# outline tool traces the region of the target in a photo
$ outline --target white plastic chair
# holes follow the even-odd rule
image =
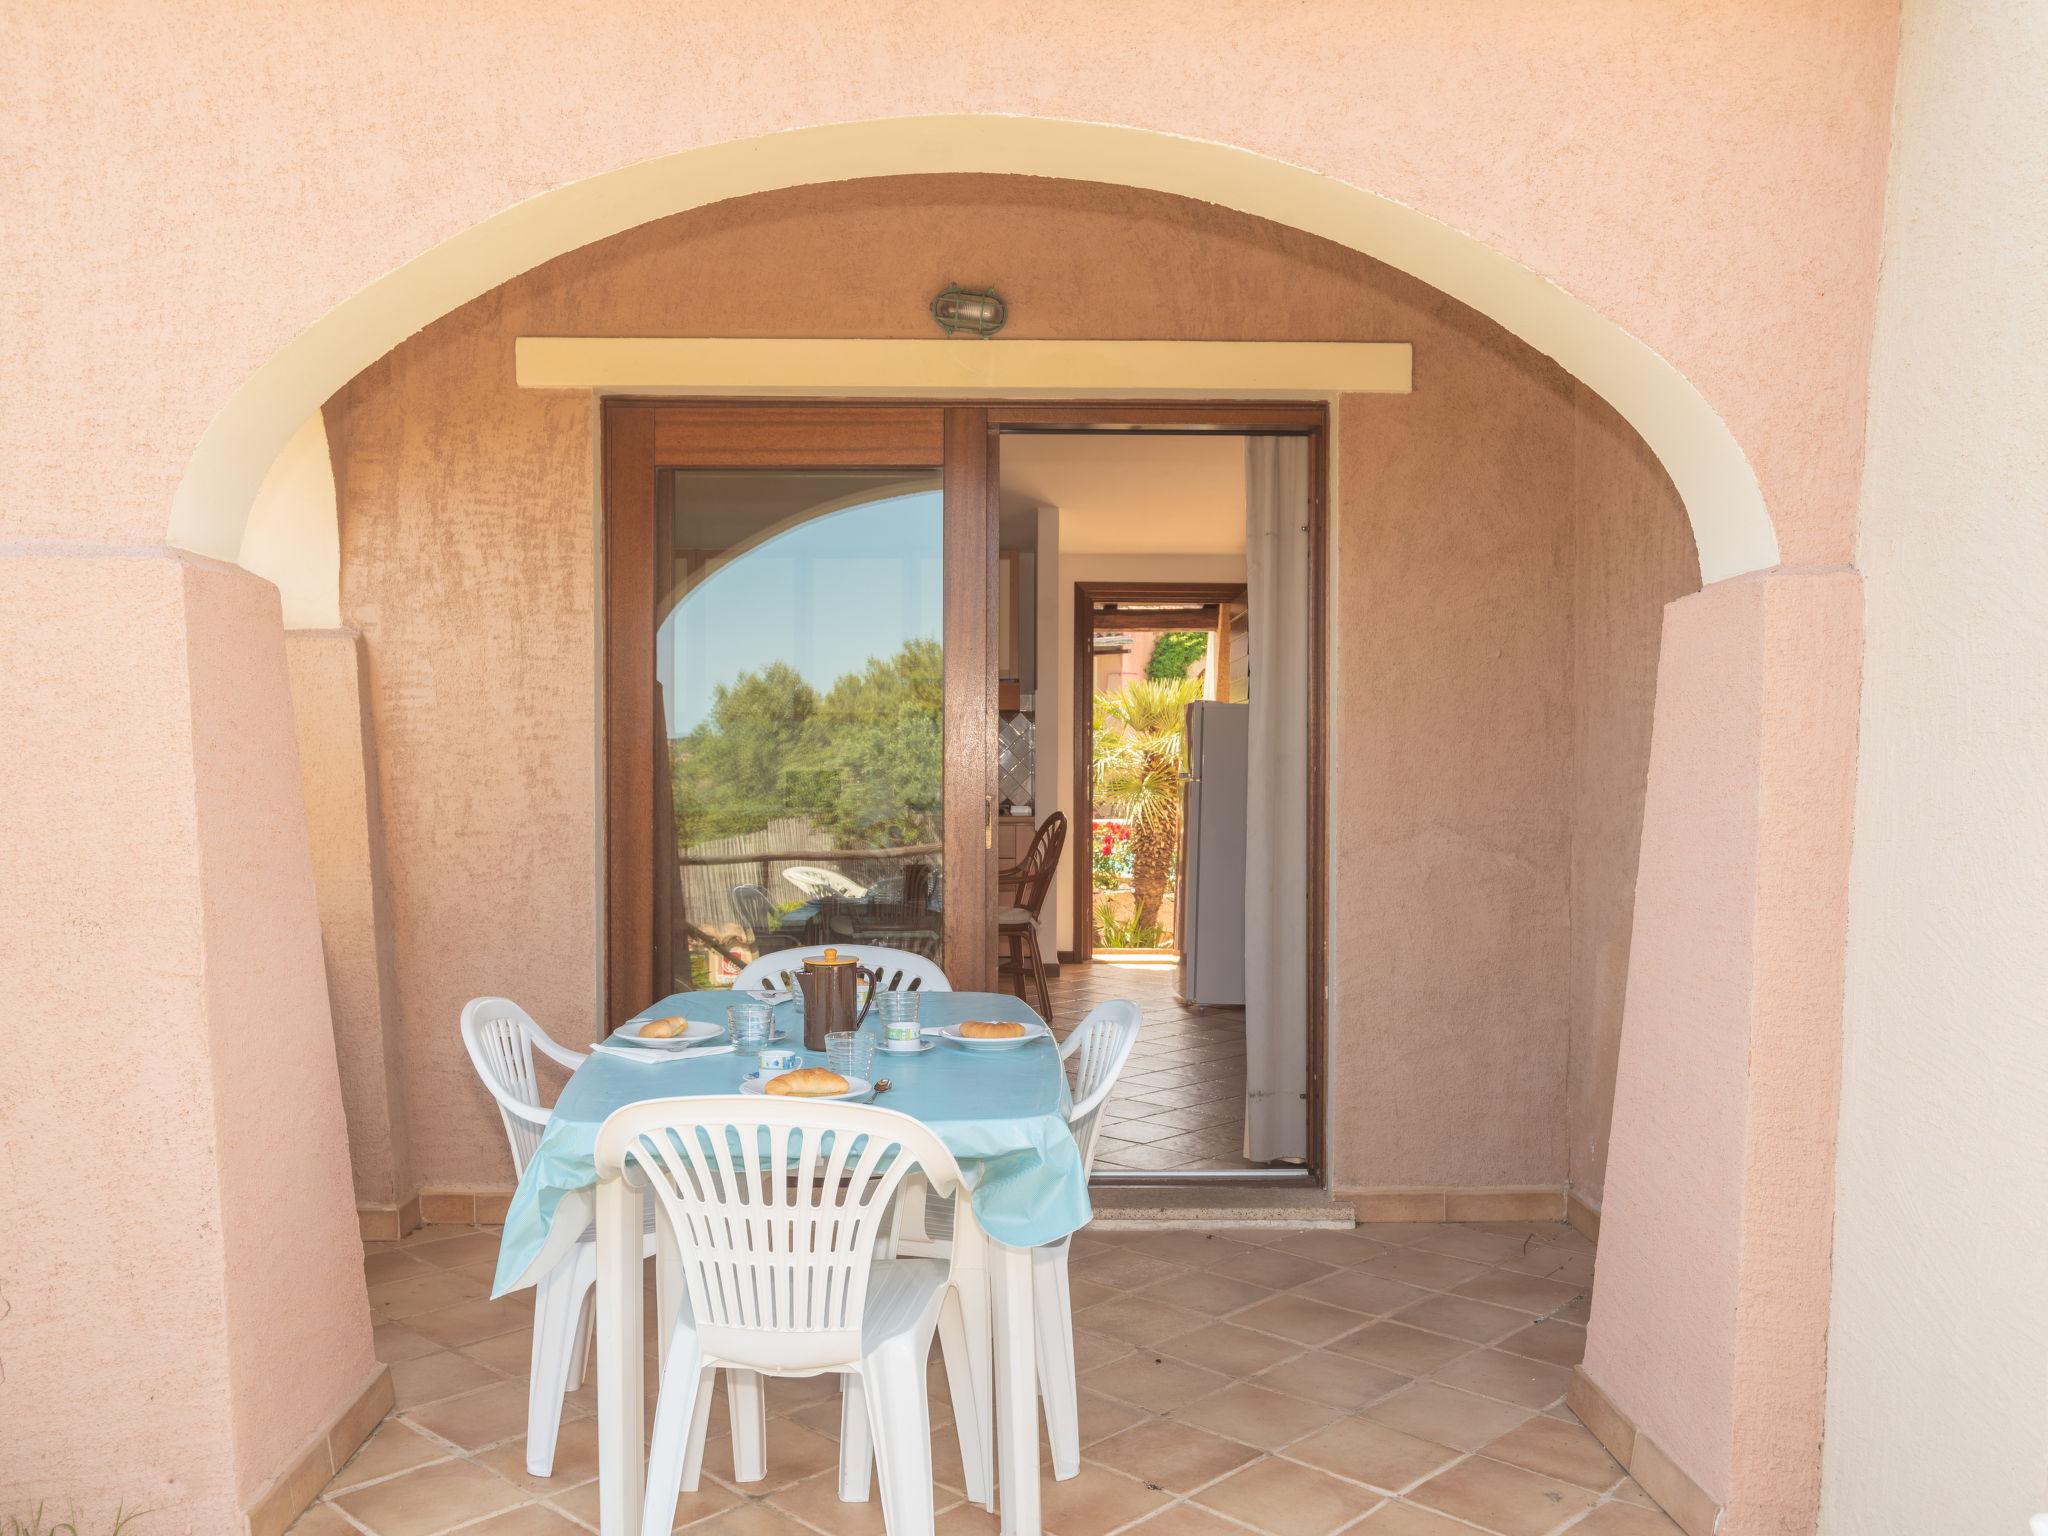
[[[642,1536],[668,1531],[680,1493],[698,1487],[713,1371],[721,1367],[776,1376],[842,1376],[840,1498],[865,1501],[870,1455],[879,1469],[885,1527],[892,1536],[932,1536],[934,1522],[925,1364],[936,1330],[947,1367],[969,1497],[993,1507],[990,1381],[974,1377],[967,1343],[990,1328],[985,1244],[970,1212],[958,1222],[947,1259],[876,1258],[889,1201],[913,1169],[945,1196],[966,1193],[958,1164],[933,1132],[910,1116],[866,1106],[739,1097],[655,1100],[619,1109],[601,1127],[595,1152],[599,1181],[628,1177],[651,1185],[660,1213],[657,1241],[672,1251],[686,1288],[691,1327],[676,1329],[662,1373],[649,1448]],[[607,1361],[606,1366],[637,1382],[639,1361]]]
[[[952,991],[947,975],[932,959],[908,951],[882,946],[851,944],[805,946],[772,952],[749,963],[732,984],[735,991],[767,986],[794,989],[794,976],[801,971],[805,960],[823,955],[828,949],[880,974],[883,991],[913,990]]]
[[[1037,1370],[1055,1476],[1062,1480],[1077,1475],[1080,1466],[1077,1385],[1072,1330],[1072,1308],[1068,1269],[1070,1237],[1033,1249],[1033,1293]],[[1061,1046],[1062,1062],[1078,1055],[1068,1124],[1078,1144],[1085,1173],[1092,1173],[1101,1114],[1134,1048],[1141,1022],[1140,1010],[1133,1001],[1106,1001],[1092,1010]]]
[[[870,895],[870,888],[833,869],[812,865],[788,865],[780,870],[781,877],[813,901],[828,896],[837,896],[858,900]]]
[[[531,1347],[526,1467],[531,1476],[551,1476],[564,1395],[581,1384],[588,1361],[589,1299],[596,1277],[594,1229],[586,1228],[570,1253],[537,1281]],[[510,1146],[516,1177],[522,1175],[551,1113],[540,1104],[533,1052],[537,1051],[573,1072],[588,1056],[557,1044],[519,1005],[500,997],[472,999],[461,1015],[462,1038],[479,1076],[497,1104]],[[650,1203],[644,1218],[644,1254],[654,1253],[654,1213]]]

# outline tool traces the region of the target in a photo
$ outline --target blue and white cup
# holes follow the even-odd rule
[[[760,1070],[765,1075],[795,1070],[802,1065],[801,1052],[785,1048],[770,1048],[762,1051],[759,1056]]]

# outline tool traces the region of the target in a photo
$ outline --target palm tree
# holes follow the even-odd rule
[[[1180,774],[1186,705],[1202,696],[1199,679],[1136,680],[1095,696],[1092,762],[1095,803],[1107,812],[1130,820],[1133,831],[1133,888],[1136,927],[1156,929],[1178,847],[1181,811]]]

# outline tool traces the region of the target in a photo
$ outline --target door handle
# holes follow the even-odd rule
[[[993,849],[993,843],[994,795],[985,795],[985,849]]]

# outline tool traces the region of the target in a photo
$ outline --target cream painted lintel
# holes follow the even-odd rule
[[[1409,394],[1412,388],[1412,345],[1398,342],[1233,342],[1076,340],[886,340],[807,338],[621,338],[518,337],[515,376],[521,388],[615,391],[670,390],[689,393],[766,391],[789,392],[958,393],[1137,392],[1164,397],[1318,396],[1345,393]]]

